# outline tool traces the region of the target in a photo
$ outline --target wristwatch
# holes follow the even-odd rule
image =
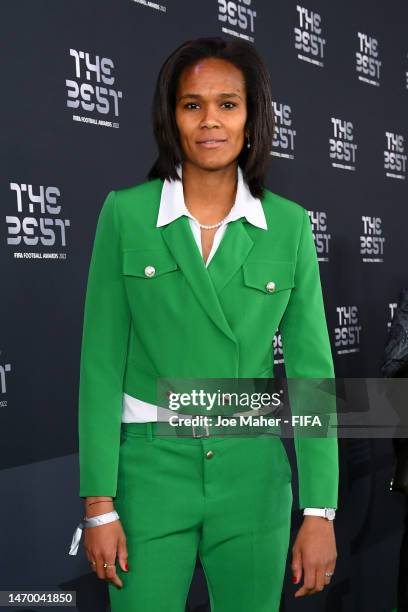
[[[334,520],[336,512],[337,511],[333,508],[315,508],[311,509],[306,507],[303,511],[303,515],[307,515],[320,516],[325,518],[330,521]]]

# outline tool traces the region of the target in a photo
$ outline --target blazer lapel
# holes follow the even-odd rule
[[[244,228],[241,219],[229,223],[219,246],[207,269],[196,243],[190,227],[188,217],[181,216],[162,228],[162,236],[166,244],[190,285],[201,305],[211,319],[234,343],[238,342],[226,318],[217,294],[241,266],[253,246],[253,242]]]
[[[243,265],[254,244],[252,239],[245,228],[242,217],[228,224],[220,244],[215,253],[208,266],[208,271],[218,295],[224,287]]]

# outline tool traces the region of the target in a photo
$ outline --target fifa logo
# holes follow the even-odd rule
[[[404,149],[404,136],[400,134],[396,134],[392,132],[385,132],[386,144],[386,148],[384,151],[384,167],[386,176],[390,178],[402,179],[405,180],[406,174],[406,166],[407,156]]]
[[[327,213],[323,211],[308,211],[310,222],[311,222],[318,260],[328,262],[329,260],[329,254],[331,235],[328,230],[327,219]]]
[[[359,352],[360,338],[362,327],[359,323],[358,312],[358,307],[354,305],[352,306],[338,306],[336,309],[338,320],[338,324],[335,329],[335,345],[338,355],[342,354]]]
[[[382,220],[380,217],[362,216],[363,230],[363,235],[360,236],[360,252],[363,257],[362,262],[383,262],[384,246],[385,238],[382,234]]]
[[[329,154],[332,167],[347,170],[354,171],[355,169],[356,155],[357,145],[354,141],[354,129],[352,121],[346,121],[335,117],[331,117],[331,120],[333,128],[333,137],[329,139]]]
[[[318,66],[323,67],[324,51],[326,43],[326,39],[322,37],[321,17],[318,13],[310,10],[298,4],[296,8],[298,16],[298,26],[294,28],[295,40],[295,48],[298,52],[297,56],[300,60],[308,62]]]
[[[47,187],[41,186],[36,190],[29,184],[10,183],[10,189],[15,195],[16,215],[6,215],[7,231],[7,245],[20,245],[35,246],[39,244],[43,246],[52,246],[57,245],[66,246],[66,228],[70,226],[70,220],[61,218],[61,205],[57,201],[60,195],[58,187],[51,186]]]
[[[358,32],[358,50],[356,53],[356,70],[360,81],[373,85],[378,86],[380,85],[380,71],[382,63],[379,59],[378,46],[378,40],[361,32]]]
[[[284,361],[282,342],[282,339],[279,331],[277,331],[273,339],[273,348],[274,360],[274,364],[282,364]]]
[[[295,141],[296,131],[293,127],[292,122],[292,112],[291,107],[287,104],[279,104],[274,101],[273,104],[273,108],[275,120],[275,127],[273,141],[272,143],[273,149],[270,153],[274,156],[290,159],[295,159]]]
[[[253,0],[240,0],[236,1],[228,0],[218,0],[218,19],[223,25],[221,30],[225,33],[244,38],[250,42],[254,42],[255,21],[257,14],[253,7]]]
[[[119,115],[119,103],[122,98],[122,92],[115,87],[114,66],[114,62],[109,58],[97,55],[92,59],[90,53],[70,48],[69,52],[73,60],[74,78],[66,79],[67,95],[67,107],[81,112],[101,115],[103,119],[93,119],[77,115],[73,116],[74,120],[114,127],[120,126],[117,122],[113,123],[105,118],[112,116],[116,119]]]
[[[7,390],[6,378],[6,374],[11,371],[11,364],[0,364],[0,394],[2,395],[6,394]],[[0,402],[0,406],[3,405],[1,401]]]

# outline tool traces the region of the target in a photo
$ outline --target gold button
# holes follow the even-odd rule
[[[274,291],[276,286],[274,282],[273,281],[269,281],[266,285],[266,289],[268,292],[272,292]]]
[[[146,276],[150,277],[154,275],[156,271],[154,267],[150,265],[145,267],[144,272]]]
[[[210,450],[206,452],[206,456],[208,459],[212,458],[214,454],[213,451]]]

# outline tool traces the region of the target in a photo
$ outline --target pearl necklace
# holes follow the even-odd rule
[[[221,225],[225,220],[228,216],[229,212],[221,221],[215,224],[211,224],[207,225],[208,224],[202,224],[194,217],[193,216],[194,219],[202,229],[212,229],[220,227]]]

